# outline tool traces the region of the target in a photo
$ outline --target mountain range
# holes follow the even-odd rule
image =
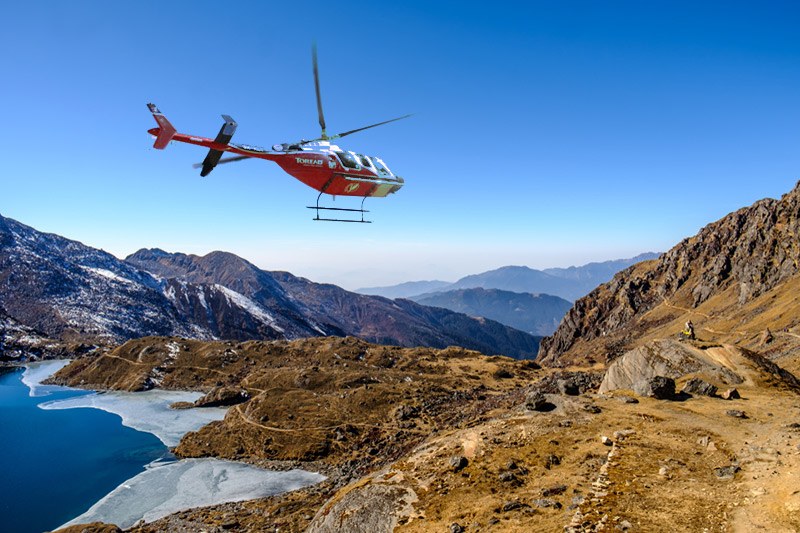
[[[464,277],[452,283],[437,280],[408,282],[397,285],[384,287],[361,288],[356,291],[363,294],[378,295],[390,298],[411,298],[416,299],[427,293],[437,293],[455,290],[476,288],[495,289],[520,293],[546,294],[556,296],[572,301],[585,295],[599,285],[608,281],[619,271],[641,261],[656,259],[660,254],[649,252],[631,258],[589,263],[585,265],[566,268],[550,268],[542,270],[533,269],[525,266],[506,266],[489,271]]]
[[[495,289],[469,288],[430,293],[412,298],[416,302],[425,305],[445,308],[472,316],[482,316],[535,335],[549,335],[554,332],[562,318],[571,307],[572,303],[560,297],[543,294],[519,293]]]
[[[285,272],[267,272],[230,253],[214,252],[202,257],[158,250],[140,250],[123,261],[105,252],[53,234],[44,233],[0,215],[0,316],[9,317],[3,323],[3,337],[19,337],[24,327],[60,341],[96,341],[112,343],[150,335],[178,336],[197,339],[293,339],[318,336],[357,336],[376,343],[442,348],[452,345],[515,357],[530,357],[536,354],[539,338],[492,321],[414,303],[352,293],[333,285],[318,284]]]

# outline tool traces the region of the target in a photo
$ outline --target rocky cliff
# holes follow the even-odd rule
[[[700,337],[756,346],[766,328],[778,332],[792,346],[800,318],[800,300],[796,299],[800,256],[800,184],[779,200],[765,199],[733,213],[705,227],[695,236],[684,240],[659,258],[633,265],[576,302],[553,335],[542,340],[540,357],[543,362],[553,365],[610,360],[646,339],[673,336],[681,331],[685,321],[692,320]]]

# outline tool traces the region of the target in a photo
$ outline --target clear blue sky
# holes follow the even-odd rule
[[[646,251],[662,251],[734,209],[789,191],[800,178],[800,5],[796,2],[575,2],[179,2],[52,2],[17,2],[4,6],[0,42],[3,57],[0,214],[123,256],[145,246],[201,254],[217,249],[232,251],[265,268],[282,270],[351,288],[433,278],[450,279],[513,263],[540,268],[631,256]],[[181,132],[214,137],[226,112],[240,123],[235,141],[266,146],[318,135],[310,61],[310,42],[318,41],[323,97],[329,131],[341,131],[411,112],[415,117],[343,139],[342,147],[381,156],[407,183],[395,196],[367,201],[374,225],[314,223],[308,209],[317,194],[267,161],[249,161],[220,167],[204,179],[190,166],[205,156],[200,148],[177,144],[157,152],[145,130],[155,125],[144,104],[153,100]]]

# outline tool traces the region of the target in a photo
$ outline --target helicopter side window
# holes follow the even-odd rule
[[[373,162],[374,166],[380,174],[385,175],[391,176],[392,174],[383,162],[383,161],[376,157],[370,157],[371,161]]]
[[[344,167],[350,168],[352,169],[356,169],[360,168],[358,163],[354,156],[348,152],[335,152],[341,161]]]
[[[368,157],[361,154],[357,154],[358,159],[363,167],[370,168],[372,167],[372,163]]]

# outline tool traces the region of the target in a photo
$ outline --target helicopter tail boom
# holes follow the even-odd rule
[[[178,132],[169,121],[159,110],[154,104],[148,102],[148,107],[153,115],[154,118],[159,126],[158,132],[154,144],[154,148],[159,149],[164,149],[176,134]]]

